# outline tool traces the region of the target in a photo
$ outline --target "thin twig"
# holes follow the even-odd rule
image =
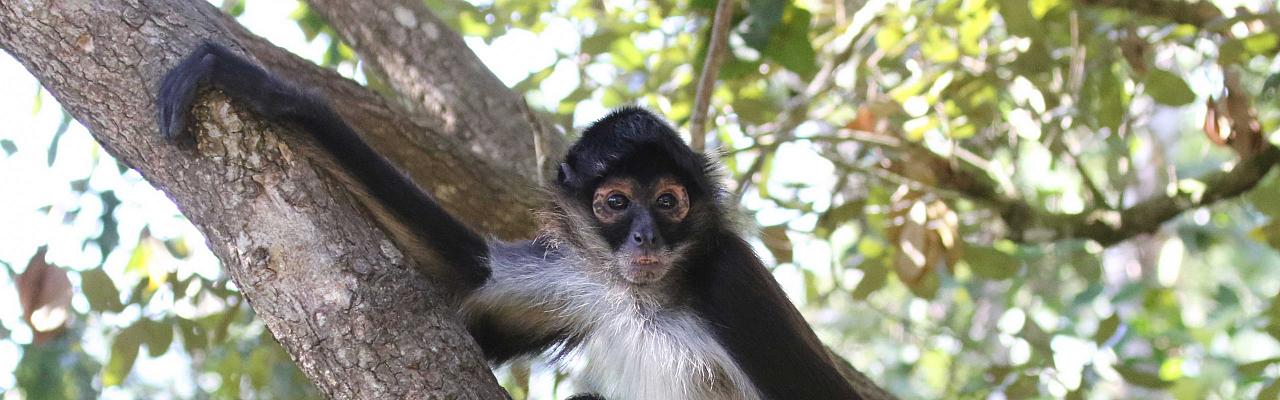
[[[714,14],[710,42],[695,96],[695,103],[690,123],[691,147],[697,152],[701,152],[705,149],[706,133],[706,123],[710,101],[714,88],[714,84],[727,47],[727,38],[733,7],[733,0],[719,0]]]
[[[530,133],[532,134],[533,148],[535,154],[536,172],[535,177],[540,188],[546,184],[545,180],[547,155],[545,150],[543,141],[546,134],[544,127],[539,121],[537,116],[525,100],[521,99],[519,104],[521,111],[532,128]]]

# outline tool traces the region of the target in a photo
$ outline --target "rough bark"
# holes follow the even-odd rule
[[[534,233],[535,222],[528,211],[538,207],[542,198],[535,184],[519,175],[507,164],[487,162],[470,151],[468,145],[437,126],[411,118],[400,108],[356,83],[280,49],[253,35],[229,17],[211,7],[198,7],[200,12],[196,19],[171,17],[166,21],[173,28],[172,39],[178,41],[180,52],[166,55],[167,61],[162,64],[165,69],[205,38],[236,44],[269,69],[288,77],[301,85],[321,92],[336,105],[335,109],[382,154],[392,160],[420,185],[430,191],[451,212],[481,230],[505,239],[527,238]],[[492,116],[459,114],[458,127]],[[527,150],[524,159],[532,161],[532,150]],[[502,204],[502,208],[494,211],[491,204]]]
[[[425,279],[408,268],[397,250],[354,204],[342,188],[323,178],[275,135],[280,130],[240,111],[218,94],[206,95],[198,105],[196,126],[202,139],[197,152],[183,151],[162,141],[156,131],[152,102],[159,77],[200,38],[238,38],[271,68],[292,68],[294,76],[319,83],[341,109],[364,115],[352,122],[373,135],[397,135],[416,126],[399,118],[375,96],[246,36],[218,11],[202,1],[0,1],[0,46],[23,63],[107,150],[176,200],[185,215],[206,235],[210,245],[260,317],[313,383],[327,396],[337,398],[500,398],[504,396],[475,345]],[[457,189],[440,197],[451,203],[485,196],[455,182],[491,182],[493,172],[432,130],[423,130],[425,139],[414,144],[432,148],[427,164],[444,172],[430,183]],[[386,126],[368,130],[379,119]]]
[[[471,151],[494,162],[508,165],[526,178],[536,181],[546,174],[551,161],[559,157],[565,146],[562,137],[530,110],[520,95],[507,88],[466,45],[462,37],[431,13],[420,0],[373,0],[367,1],[309,0],[312,9],[329,20],[343,41],[351,45],[365,61],[383,76],[416,117],[467,144]]]

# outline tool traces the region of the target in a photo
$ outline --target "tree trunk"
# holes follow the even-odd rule
[[[15,56],[112,155],[137,170],[151,183],[168,194],[203,234],[251,305],[306,375],[326,396],[340,398],[501,398],[506,397],[448,303],[407,262],[346,191],[281,141],[281,129],[235,107],[223,95],[209,90],[194,109],[198,145],[194,152],[166,144],[157,133],[153,101],[160,77],[203,39],[227,44],[301,85],[319,90],[371,145],[395,162],[461,220],[502,239],[529,238],[536,228],[530,210],[537,208],[542,197],[531,180],[543,175],[562,150],[564,141],[484,68],[458,37],[415,0],[375,0],[381,12],[358,8],[354,3],[313,0],[312,5],[326,17],[340,21],[335,28],[385,76],[411,110],[409,114],[361,86],[266,43],[205,2],[172,0],[33,0],[22,2],[0,1],[0,48]],[[890,397],[854,369],[845,368],[865,398]]]
[[[365,61],[383,76],[414,114],[469,144],[469,149],[494,162],[507,164],[530,180],[540,179],[565,148],[562,136],[531,112],[520,95],[508,89],[470,50],[460,36],[432,14],[421,0],[308,0],[312,9],[329,20],[343,41],[351,45]]]
[[[480,226],[498,226],[529,218],[521,207],[482,211],[469,208],[460,200],[524,195],[522,180],[508,171],[495,171],[443,135],[410,123],[373,94],[248,35],[219,11],[203,1],[0,1],[0,47],[14,55],[110,152],[169,195],[204,235],[254,309],[312,382],[329,398],[501,398],[505,396],[472,340],[428,282],[407,266],[399,252],[333,180],[325,178],[278,139],[279,129],[233,107],[223,95],[206,95],[197,106],[195,128],[202,139],[195,154],[167,144],[157,135],[153,103],[160,76],[202,38],[240,43],[267,66],[324,91],[357,128],[382,143],[414,138],[413,144],[431,149],[418,152],[410,170],[434,173],[429,183],[445,204]]]

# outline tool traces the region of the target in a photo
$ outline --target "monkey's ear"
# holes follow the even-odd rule
[[[563,187],[567,187],[576,188],[578,185],[578,179],[577,174],[568,163],[560,163],[558,170],[557,182]]]

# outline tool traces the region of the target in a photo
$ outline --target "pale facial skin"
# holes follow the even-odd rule
[[[664,176],[646,184],[628,177],[609,177],[599,184],[594,192],[592,203],[592,211],[600,225],[605,237],[615,249],[615,255],[622,266],[621,277],[634,284],[646,284],[661,280],[678,258],[677,243],[672,243],[664,233],[669,233],[683,223],[689,212],[690,203],[686,188],[672,177]]]

